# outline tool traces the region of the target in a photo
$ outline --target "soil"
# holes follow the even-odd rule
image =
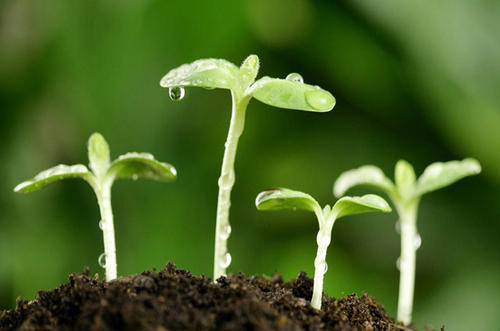
[[[338,299],[324,296],[322,310],[318,311],[312,308],[308,301],[312,294],[313,281],[302,271],[296,279],[286,282],[276,273],[270,277],[247,276],[241,273],[219,278],[216,284],[204,276],[194,276],[186,270],[178,269],[171,262],[161,271],[146,271],[139,275],[123,276],[111,282],[99,281],[98,276],[90,277],[88,271],[69,275],[68,282],[51,291],[40,291],[34,300],[30,301],[18,298],[15,309],[0,311],[0,330],[152,330],[156,331],[177,330],[387,330],[411,330],[395,324],[394,319],[388,316],[383,306],[379,305],[374,298],[366,294],[360,297],[354,294]]]

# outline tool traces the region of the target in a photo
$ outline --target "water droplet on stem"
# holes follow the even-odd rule
[[[106,268],[106,255],[107,254],[104,253],[100,254],[100,255],[98,259],[98,263],[102,268]]]
[[[226,268],[231,264],[232,258],[230,254],[230,253],[227,252],[224,256],[224,260],[220,262],[222,263],[219,265],[223,268]]]
[[[415,250],[419,249],[421,246],[422,241],[421,240],[421,236],[418,234],[416,234],[414,238],[414,246]]]
[[[229,225],[225,225],[222,229],[220,236],[223,240],[227,240],[228,239],[230,235],[232,230],[230,225],[228,224]]]
[[[304,83],[303,77],[300,74],[296,73],[291,73],[286,76],[286,80],[294,82],[303,83]]]
[[[185,95],[185,91],[184,87],[171,87],[173,88],[169,88],[169,96],[172,101],[179,101],[183,99]]]

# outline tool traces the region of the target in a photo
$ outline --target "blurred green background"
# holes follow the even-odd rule
[[[392,179],[393,165],[402,157],[413,163],[418,175],[430,162],[475,157],[484,165],[482,174],[423,197],[418,223],[423,243],[418,253],[414,320],[417,326],[445,324],[451,330],[498,330],[497,314],[500,309],[500,43],[500,1],[434,1],[364,0],[348,1],[269,0],[223,1],[109,0],[0,0],[0,170],[4,178],[0,183],[0,307],[13,308],[17,295],[33,299],[37,290],[54,288],[66,280],[67,274],[90,267],[91,273],[104,273],[96,261],[103,248],[97,204],[91,188],[81,180],[62,181],[30,196],[13,194],[12,187],[42,170],[59,163],[87,163],[86,140],[95,130],[107,137],[113,157],[129,151],[151,152],[159,159],[174,164],[180,175],[173,185],[147,181],[119,181],[113,191],[119,274],[137,273],[172,261],[196,274],[211,275],[218,176],[230,115],[230,94],[224,90],[188,89],[183,102],[171,103],[167,91],[159,87],[159,79],[173,67],[205,57],[224,58],[238,64],[251,52],[260,55],[262,75],[284,77],[290,72],[300,72],[308,83],[319,85],[335,94],[338,104],[332,112],[321,114],[275,109],[253,100],[249,105],[245,131],[240,141],[231,214],[233,232],[228,245],[234,259],[229,271],[268,275],[277,269],[289,280],[302,269],[312,275],[317,225],[312,214],[297,212],[256,212],[253,198],[263,189],[281,186],[309,192],[323,204],[333,202],[332,183],[342,171],[368,163],[379,165]],[[331,296],[368,292],[377,298],[395,316],[399,275],[394,265],[399,253],[399,237],[395,231],[396,213],[385,215],[362,215],[341,220],[335,227],[327,259],[329,266],[324,285]],[[362,189],[351,194],[369,193]]]

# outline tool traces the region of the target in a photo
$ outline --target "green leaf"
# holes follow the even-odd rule
[[[249,55],[244,61],[240,67],[240,70],[241,78],[243,81],[243,86],[248,86],[252,83],[253,83],[258,73],[260,64],[259,59],[257,55]]]
[[[92,181],[94,177],[93,177],[92,173],[88,170],[86,166],[79,164],[70,166],[61,164],[41,172],[32,179],[21,183],[14,188],[14,191],[20,193],[29,193],[37,191],[49,184],[56,181],[68,178],[75,178],[79,177],[84,179],[88,181]]]
[[[342,196],[349,189],[358,185],[364,185],[371,186],[391,194],[394,190],[394,185],[391,180],[387,178],[381,169],[372,165],[366,165],[358,168],[347,171],[341,174],[334,184],[334,195],[338,197]]]
[[[337,219],[344,216],[357,214],[361,213],[372,212],[390,212],[392,209],[384,199],[379,196],[373,194],[369,194],[359,197],[344,197],[338,200],[335,204],[332,209],[332,213],[335,214]]]
[[[176,169],[172,165],[157,161],[150,153],[137,153],[128,153],[121,156],[119,158],[112,162],[107,172],[107,176],[111,176],[111,178],[129,178],[136,179],[140,177],[169,182],[175,180],[177,173]]]
[[[326,112],[331,110],[335,105],[336,101],[331,93],[318,87],[291,80],[270,78],[271,77],[263,77],[253,84],[249,89],[246,94],[251,95],[258,100],[264,103],[275,107],[316,112]]]
[[[465,177],[479,174],[481,171],[481,165],[476,159],[468,158],[461,161],[437,162],[428,166],[418,180],[416,190],[416,195],[420,196],[424,194],[447,186]]]
[[[411,164],[404,160],[399,160],[395,167],[395,182],[399,193],[402,198],[406,200],[412,197],[414,192],[415,186],[416,176],[413,168]]]
[[[284,188],[275,189],[264,191],[258,194],[255,203],[258,210],[273,210],[296,209],[307,210],[305,211],[321,212],[321,208],[315,199],[309,195],[305,193]]]
[[[185,86],[194,86],[208,88],[220,88],[234,90],[239,89],[239,68],[233,64],[223,59],[200,59],[190,64],[186,64],[172,70],[165,75],[161,80],[160,84],[162,87],[169,88]]]
[[[110,153],[108,144],[102,135],[98,133],[93,133],[90,137],[88,141],[88,150],[89,166],[92,171],[99,177],[106,172],[109,166],[110,158]]]

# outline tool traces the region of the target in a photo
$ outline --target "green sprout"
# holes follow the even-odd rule
[[[314,263],[315,270],[314,279],[313,293],[311,301],[311,306],[317,309],[321,309],[324,274],[326,273],[327,269],[326,257],[327,249],[331,241],[331,235],[333,226],[336,220],[344,216],[369,212],[390,212],[391,208],[384,199],[376,195],[370,194],[359,197],[344,197],[340,199],[331,207],[328,205],[322,208],[316,200],[310,195],[305,193],[284,188],[280,188],[261,192],[256,199],[256,206],[258,210],[283,210],[290,209],[294,210],[298,209],[315,212],[319,225],[319,229],[316,239],[318,247],[316,257]]]
[[[25,193],[35,192],[53,182],[68,178],[81,178],[88,182],[96,194],[101,216],[100,227],[103,232],[104,246],[104,252],[99,258],[99,264],[105,268],[107,281],[115,279],[117,275],[116,253],[113,216],[111,204],[111,188],[115,179],[122,178],[131,178],[135,180],[141,177],[170,182],[176,179],[176,170],[172,165],[158,161],[149,153],[126,153],[110,163],[110,156],[108,144],[102,135],[94,132],[89,139],[88,144],[89,170],[85,165],[79,164],[69,166],[62,164],[41,172],[32,179],[21,183],[14,188],[14,192]]]
[[[219,189],[216,222],[213,281],[226,274],[226,270],[231,261],[231,256],[227,250],[227,240],[230,235],[231,229],[229,221],[230,193],[235,181],[234,165],[238,141],[244,129],[245,114],[247,106],[252,97],[264,103],[275,107],[315,112],[328,112],[335,106],[335,98],[327,91],[317,86],[305,84],[301,76],[296,73],[289,74],[285,79],[265,77],[255,81],[259,68],[259,58],[255,55],[250,55],[244,60],[243,64],[239,67],[223,59],[201,59],[190,64],[186,64],[172,70],[162,78],[160,85],[169,89],[169,97],[175,101],[181,100],[185,94],[184,87],[191,86],[202,87],[208,89],[219,88],[231,90],[232,99],[232,112],[222,165],[221,173],[218,183]]]
[[[367,165],[345,172],[339,177],[334,185],[334,193],[336,197],[340,197],[349,189],[358,185],[366,185],[383,191],[388,194],[397,210],[399,217],[397,228],[401,235],[401,255],[397,262],[400,273],[398,308],[398,320],[406,325],[411,324],[415,274],[416,252],[422,243],[416,227],[418,206],[422,195],[447,186],[465,177],[480,173],[481,167],[477,160],[469,158],[461,161],[437,162],[429,165],[417,180],[413,167],[407,162],[403,160],[398,161],[395,168],[395,184],[387,178],[381,169],[372,165]]]

